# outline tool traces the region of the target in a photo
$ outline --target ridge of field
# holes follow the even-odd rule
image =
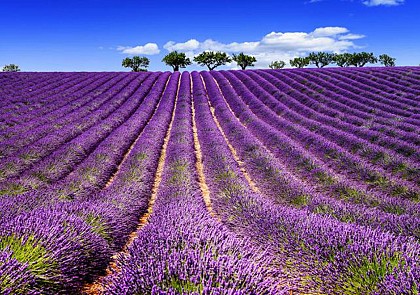
[[[419,294],[420,282],[420,67],[393,67],[389,68],[342,68],[189,72],[99,73],[0,73],[0,294]]]

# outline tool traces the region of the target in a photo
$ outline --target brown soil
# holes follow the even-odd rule
[[[206,183],[203,163],[201,150],[200,143],[198,137],[197,124],[196,126],[194,102],[192,98],[192,105],[191,103],[192,113],[193,132],[194,142],[194,147],[196,158],[196,168],[198,175],[198,179],[200,188],[203,196],[204,202],[208,211],[212,217],[216,217],[215,213],[212,207],[210,195],[210,191]],[[192,83],[191,86],[192,88]]]
[[[138,236],[138,231],[142,229],[148,222],[148,220],[153,211],[153,206],[156,200],[159,187],[162,180],[162,176],[164,167],[167,149],[168,144],[175,115],[177,104],[180,80],[180,78],[178,82],[178,87],[176,95],[174,108],[172,114],[171,121],[169,125],[168,129],[165,135],[164,142],[161,151],[153,185],[151,197],[149,201],[147,212],[139,219],[139,223],[136,230],[130,234],[128,239],[121,252],[119,252],[112,256],[112,259],[106,271],[106,275],[98,278],[95,282],[86,285],[83,289],[83,294],[90,295],[95,295],[102,294],[103,288],[103,283],[104,278],[113,273],[121,271],[116,265],[116,261],[119,257],[123,257],[128,255],[128,249],[130,246]]]
[[[170,79],[168,78],[165,85],[160,99],[154,110],[152,115],[146,123],[144,127],[135,140],[130,146],[126,153],[124,155],[122,160],[117,167],[116,171],[115,171],[107,182],[104,188],[105,189],[109,187],[113,182],[117,176],[122,166],[125,162],[130,154],[132,150],[137,143],[142,134],[144,129],[145,129],[156,112],[161,102],[162,97],[164,92],[165,92]]]
[[[225,140],[231,152],[234,159],[238,164],[240,169],[252,190],[257,193],[260,193],[260,191],[255,183],[247,172],[243,161],[241,161],[235,149],[230,143],[221,126],[215,114],[215,110],[213,106],[211,104],[209,99],[208,101],[213,118],[218,128]],[[237,118],[225,99],[221,90],[216,80],[214,80],[218,88],[221,95],[225,101],[227,106],[231,113],[233,118],[236,118],[239,122],[241,121]],[[203,79],[203,83],[206,88],[206,86],[204,80]]]

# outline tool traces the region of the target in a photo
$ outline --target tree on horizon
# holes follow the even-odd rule
[[[2,70],[4,72],[17,72],[21,71],[18,65],[12,64],[8,64],[10,65],[5,65]]]
[[[310,63],[310,59],[307,57],[297,57],[291,60],[290,59],[290,64],[292,67],[303,68],[306,66],[308,66]]]
[[[163,62],[167,65],[172,67],[174,72],[179,70],[181,68],[185,68],[186,66],[191,65],[191,60],[187,57],[186,57],[185,53],[180,53],[176,51],[172,51],[163,58],[162,61]]]
[[[239,55],[234,54],[232,59],[237,62],[237,65],[241,67],[242,70],[245,70],[247,66],[248,67],[253,67],[255,62],[257,61],[255,57],[250,55],[247,55],[242,52],[238,54]]]
[[[281,69],[285,67],[286,63],[284,61],[280,60],[278,61],[272,61],[269,66],[270,69]]]
[[[143,72],[147,71],[147,67],[149,66],[150,61],[147,57],[143,57],[135,56],[132,58],[125,58],[122,62],[122,66],[128,68],[128,67],[133,69],[131,70],[134,72]]]
[[[232,60],[225,52],[217,51],[218,52],[210,51],[205,51],[194,57],[194,61],[198,63],[199,65],[208,67],[209,71],[213,70],[217,67],[231,62]]]

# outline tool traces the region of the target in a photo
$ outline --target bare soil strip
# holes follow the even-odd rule
[[[208,103],[210,108],[213,119],[215,122],[218,128],[225,140],[231,152],[234,159],[238,164],[240,169],[252,190],[257,193],[260,193],[260,191],[255,183],[247,172],[243,161],[241,161],[234,147],[232,146],[222,128],[215,114],[215,110],[213,106],[211,104],[210,100],[208,98]],[[227,106],[231,113],[233,117],[237,119],[239,122],[239,120],[234,114],[227,102],[216,80],[214,80],[218,88],[221,95],[225,101]],[[204,79],[201,77],[204,87],[207,89]]]
[[[204,202],[208,211],[212,217],[217,217],[213,210],[211,201],[210,196],[210,191],[207,185],[205,178],[203,162],[202,157],[201,149],[198,137],[198,133],[197,129],[195,111],[194,105],[194,101],[193,96],[191,100],[192,116],[193,129],[194,145],[194,149],[196,157],[196,168],[198,176],[198,180],[201,191],[203,196]],[[193,86],[191,80],[191,88]]]
[[[164,142],[161,151],[153,185],[151,197],[149,201],[147,212],[139,219],[139,223],[135,231],[130,234],[128,239],[122,250],[112,256],[112,260],[109,265],[106,271],[106,275],[103,277],[99,277],[96,281],[91,284],[86,285],[83,291],[83,294],[90,295],[96,295],[100,294],[104,290],[102,283],[103,279],[114,271],[120,271],[116,265],[116,261],[119,257],[128,255],[128,249],[133,242],[138,237],[137,232],[143,228],[148,222],[148,220],[153,211],[153,206],[156,200],[159,187],[162,180],[162,175],[166,157],[168,143],[169,141],[174,119],[177,106],[178,97],[180,82],[180,77],[179,77],[177,90],[174,107],[172,114],[171,120],[167,131],[165,135]]]
[[[170,79],[170,77],[168,77],[164,88],[159,101],[157,105],[156,105],[152,115],[148,120],[144,127],[142,129],[139,134],[135,140],[130,146],[126,153],[124,154],[123,158],[117,167],[116,170],[111,176],[107,182],[104,188],[105,189],[109,187],[113,182],[119,173],[122,166],[125,162],[130,154],[132,150],[137,143],[139,139],[143,133],[143,131],[147,126],[152,119],[160,105],[162,97],[166,90]]]

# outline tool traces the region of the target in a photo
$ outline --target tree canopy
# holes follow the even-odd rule
[[[362,67],[366,65],[368,63],[375,63],[378,61],[376,57],[375,57],[373,53],[363,52],[359,52],[361,53],[353,53],[349,59],[348,64],[351,65],[358,67]]]
[[[194,57],[194,61],[198,63],[199,65],[203,66],[207,66],[210,71],[215,69],[217,67],[231,62],[233,60],[224,52],[216,51],[218,52],[210,51],[206,51],[201,53],[198,56]]]
[[[309,65],[310,64],[310,60],[309,57],[297,57],[291,60],[290,61],[290,65],[293,67],[302,68]]]
[[[395,65],[396,58],[393,58],[386,54],[381,54],[383,55],[379,55],[379,62],[382,64],[386,67],[394,67]]]
[[[281,61],[275,61],[271,62],[271,65],[270,63],[269,68],[274,69],[280,69],[284,68],[286,64],[285,62],[280,60]]]
[[[242,52],[238,54],[239,55],[233,54],[233,59],[236,63],[237,61],[238,66],[240,66],[243,71],[244,69],[245,71],[246,67],[250,66],[252,67],[257,60],[256,59],[254,56],[247,55]]]
[[[134,72],[147,71],[147,67],[149,66],[150,61],[147,57],[143,57],[135,56],[132,58],[125,58],[122,62],[122,66],[128,68],[132,68],[133,73]]]
[[[334,62],[334,54],[326,52],[311,52],[308,57],[309,59],[311,64],[313,64],[318,68],[322,68],[328,65],[333,62]]]
[[[8,64],[10,65],[5,65],[2,70],[4,72],[19,72],[20,70],[19,66],[14,64]]]
[[[179,71],[180,68],[184,68],[189,65],[191,65],[191,61],[190,59],[186,57],[185,53],[174,51],[172,51],[163,58],[162,61],[163,62],[167,65],[172,67],[174,71]]]
[[[352,54],[348,53],[344,53],[340,54],[335,54],[333,58],[334,63],[335,63],[340,67],[347,67],[350,65],[349,62],[352,56]]]

